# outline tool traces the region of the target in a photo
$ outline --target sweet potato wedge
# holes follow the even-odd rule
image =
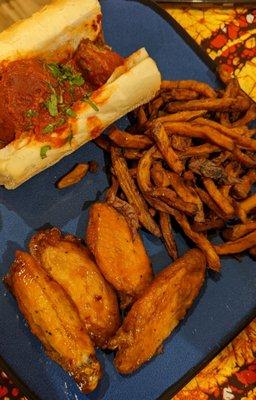
[[[140,299],[133,304],[116,336],[110,340],[109,349],[117,349],[117,354],[115,358],[115,365],[118,371],[123,374],[128,374],[134,372],[144,363],[154,356],[163,342],[175,328],[191,306],[197,296],[204,281],[206,261],[202,252],[198,249],[194,249],[189,251],[182,257],[178,259],[159,273],[152,283],[146,290]]]
[[[84,328],[82,323],[74,306],[60,285],[50,278],[30,254],[19,251],[17,251],[15,260],[11,267],[10,273],[5,279],[17,301],[20,309],[26,319],[33,334],[37,336],[43,344],[49,356],[71,374],[74,378],[82,391],[86,393],[95,389],[101,376],[101,370],[99,362],[96,360],[95,353],[92,343]]]
[[[89,252],[87,248],[80,243],[71,235],[64,237],[57,228],[52,228],[35,234],[31,240],[29,246],[31,254],[39,261],[42,267],[55,281],[61,285],[75,305],[78,311],[80,318],[92,340],[97,346],[104,347],[110,337],[114,335],[120,324],[118,304],[116,295],[112,288],[105,280]]]
[[[96,260],[99,267],[106,280],[111,283],[116,290],[120,293],[123,307],[128,303],[139,297],[152,280],[152,271],[149,259],[139,234],[139,232],[133,240],[131,231],[125,218],[113,208],[105,203],[95,203],[91,208],[89,214],[89,221],[86,234],[87,243]]]

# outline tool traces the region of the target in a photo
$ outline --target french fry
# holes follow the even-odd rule
[[[219,209],[219,207],[208,193],[202,189],[198,187],[195,188],[195,189],[199,196],[202,202],[220,218],[223,219],[227,219],[227,217],[226,215],[220,207]]]
[[[247,127],[243,127],[244,132],[243,135],[248,137],[252,137],[256,135],[256,128],[252,129],[248,129]]]
[[[178,254],[177,247],[174,237],[171,225],[170,216],[164,212],[160,212],[159,215],[159,220],[164,242],[167,250],[170,256],[174,261],[178,258]]]
[[[185,151],[188,147],[191,147],[192,143],[192,138],[185,136],[175,135],[171,135],[171,144],[175,151],[176,150],[177,150],[181,152]]]
[[[193,138],[205,139],[205,135],[203,130],[199,128],[195,127],[193,127],[191,123],[187,122],[179,122],[167,121],[163,123],[165,129],[169,135],[175,135],[177,134],[183,136],[183,135],[188,137]]]
[[[219,207],[226,215],[230,217],[234,215],[235,211],[233,206],[230,203],[227,198],[224,197],[220,192],[211,178],[203,178],[203,183],[205,187],[209,194],[213,199]]]
[[[130,168],[129,171],[130,174],[133,179],[136,179],[137,177],[137,166]]]
[[[206,257],[207,261],[208,267],[216,271],[219,271],[221,267],[220,262],[220,260],[213,246],[208,240],[202,233],[194,232],[191,228],[186,217],[181,213],[177,211],[175,211],[173,216],[181,227],[185,234],[187,236],[203,251]]]
[[[252,220],[249,221],[243,224],[237,224],[229,228],[227,228],[222,231],[222,235],[225,240],[229,241],[233,241],[238,239],[255,230],[256,230],[256,221]]]
[[[190,89],[179,89],[173,88],[175,89],[171,89],[166,92],[165,91],[161,93],[164,102],[168,102],[174,100],[179,100],[181,101],[186,100],[190,100],[197,99],[198,98],[200,94],[194,90]]]
[[[229,195],[232,185],[228,184],[225,184],[223,185],[219,188],[220,193],[226,198],[228,199],[231,204],[232,200],[231,200]]]
[[[141,126],[143,126],[147,121],[147,117],[145,112],[143,106],[140,106],[138,110],[137,116],[138,120],[138,124]]]
[[[196,146],[187,147],[179,156],[181,157],[179,158],[184,158],[198,156],[208,155],[212,153],[216,153],[221,152],[221,148],[215,145],[208,143],[204,143],[204,144]]]
[[[198,232],[205,232],[212,229],[220,229],[224,227],[225,223],[222,218],[215,218],[213,219],[205,220],[205,222],[198,222],[194,221],[194,222],[192,225],[192,227],[193,231]]]
[[[194,189],[186,185],[183,180],[178,174],[169,171],[168,176],[169,174],[170,185],[171,185],[173,189],[177,194],[184,202],[194,204],[197,208],[197,210],[195,216],[195,220],[199,222],[203,222],[204,220],[203,205],[199,197],[195,191],[194,190]]]
[[[120,147],[136,149],[145,149],[152,146],[152,140],[148,137],[144,135],[134,135],[124,131],[118,130],[120,129],[114,128],[110,133],[108,137],[118,146]]]
[[[168,214],[173,215],[175,214],[175,210],[166,203],[163,201],[161,199],[152,197],[148,194],[146,194],[145,197],[147,201],[152,207],[158,211],[160,211]]]
[[[224,93],[223,96],[225,98],[233,97],[234,98],[238,96],[240,91],[240,89],[239,84],[237,79],[234,78],[230,80],[227,85]]]
[[[213,143],[217,145],[230,151],[234,151],[233,150],[235,146],[234,143],[232,139],[220,133],[215,129],[211,127],[207,127],[203,126],[204,133],[208,140]]]
[[[234,254],[242,252],[251,248],[255,246],[256,240],[256,230],[254,230],[254,231],[244,236],[243,237],[233,241],[227,242],[226,243],[214,246],[216,251],[218,255],[223,255]]]
[[[230,195],[230,191],[234,183],[238,181],[238,177],[241,171],[241,165],[236,162],[230,162],[226,165],[225,170],[225,171],[227,175],[227,181],[228,183],[222,185],[219,189],[220,193],[226,198],[227,198],[230,203],[234,202]]]
[[[251,189],[252,184],[256,182],[256,172],[253,168],[253,170],[249,170],[240,180],[240,181],[233,186],[233,191],[238,198],[241,199],[245,199],[248,195]]]
[[[154,160],[158,158],[161,158],[161,156],[155,145],[154,145],[147,151],[145,153],[138,163],[137,179],[139,187],[142,192],[147,192],[151,190],[152,186],[150,175],[151,166],[152,166]]]
[[[89,170],[89,163],[80,163],[75,166],[72,170],[60,179],[57,183],[57,188],[59,189],[63,189],[73,185],[81,181],[86,175]]]
[[[117,178],[121,187],[127,198],[129,202],[135,209],[138,214],[139,221],[147,230],[156,236],[160,238],[161,234],[158,226],[154,220],[151,216],[148,210],[148,206],[143,198],[140,194],[129,172],[126,161],[121,155],[121,150],[113,147],[111,149],[111,158],[113,167]]]
[[[250,102],[245,98],[241,96],[235,98],[211,98],[195,100],[191,100],[186,102],[178,102],[170,103],[167,108],[167,111],[171,113],[181,111],[195,111],[200,109],[205,109],[209,111],[223,111],[227,110],[238,111],[246,111],[250,106]]]
[[[116,198],[119,187],[119,183],[117,178],[113,175],[112,174],[111,181],[111,185],[107,191],[106,196],[106,201],[108,204],[112,204]]]
[[[221,266],[219,258],[213,246],[206,238],[203,233],[194,232],[191,228],[185,215],[166,204],[162,201],[157,198],[147,198],[151,205],[157,209],[173,216],[184,232],[186,236],[190,238],[204,253],[206,257],[208,264],[209,268],[219,272]]]
[[[160,122],[158,123],[171,122],[186,122],[202,116],[206,114],[207,112],[207,110],[198,110],[196,111],[181,111],[173,114],[169,114],[159,117],[154,120],[155,123]],[[151,123],[147,124],[148,125]]]
[[[138,160],[143,156],[144,152],[143,150],[131,149],[127,148],[129,149],[124,148],[126,149],[123,149],[123,154],[124,158],[131,160]]]
[[[225,151],[221,152],[218,156],[213,159],[213,160],[216,165],[220,165],[227,161],[228,160],[232,157],[232,154],[228,151]]]
[[[256,208],[256,194],[255,194],[251,196],[239,203],[238,208],[238,215],[242,222],[245,223],[246,223],[247,219],[247,214],[252,210]]]
[[[232,122],[232,127],[239,127],[244,126],[253,121],[256,119],[256,106],[254,102],[248,109],[246,112],[246,114],[244,116],[233,123]]]
[[[227,127],[215,121],[203,118],[204,117],[198,117],[197,119],[193,120],[193,124],[198,125],[208,125],[216,129],[222,133],[233,138],[235,138],[239,136],[246,136],[248,129],[247,127],[232,127],[234,126]]]
[[[235,146],[234,150],[233,151],[233,155],[235,159],[239,161],[239,162],[247,167],[255,167],[256,165],[256,158],[243,152],[237,147]]]
[[[184,166],[175,152],[172,147],[168,136],[162,124],[156,123],[152,128],[152,134],[157,146],[163,157],[164,158],[171,169],[172,170],[178,173],[180,173],[184,170]]]
[[[193,188],[186,186],[182,178],[178,175],[169,171],[165,170],[162,166],[161,162],[155,162],[152,167],[151,171],[151,175],[154,182],[156,186],[165,187],[172,186],[173,188],[179,196],[181,198],[185,201],[190,203],[194,203],[197,207],[197,211],[195,215],[195,220],[199,222],[204,222],[204,214],[202,201]]]
[[[154,218],[156,216],[157,212],[154,208],[150,207],[149,210],[150,215]]]
[[[151,176],[153,181],[156,186],[161,187],[167,187],[171,185],[169,171],[163,168],[161,162],[157,161],[155,161],[152,166],[151,171]]]
[[[197,118],[193,123],[193,124],[198,125],[209,126],[226,135],[234,140],[236,144],[243,148],[250,150],[256,151],[256,140],[250,138],[245,136],[243,136],[243,130],[240,129],[242,128],[229,128],[222,125],[214,121],[207,120],[203,118]]]
[[[102,136],[100,136],[95,139],[94,138],[94,143],[96,143],[96,145],[102,149],[107,152],[110,152],[111,146],[111,144]]]
[[[220,123],[225,126],[230,127],[231,125],[229,117],[229,113],[227,112],[223,112],[221,113],[220,114]]]
[[[156,98],[152,101],[150,102],[148,106],[149,110],[150,118],[153,119],[157,117],[159,110],[164,103],[164,101],[162,97],[157,97],[159,98]]]
[[[164,188],[160,187],[159,188],[155,188],[145,193],[151,197],[158,197],[164,201],[172,207],[185,213],[191,215],[195,215],[198,210],[197,205],[192,203],[187,203],[178,197],[174,191],[168,188]]]
[[[237,79],[231,79],[228,83],[224,92],[223,95],[224,98],[230,97],[234,97],[233,98],[237,96],[239,91],[239,85]],[[231,126],[231,124],[228,112],[224,112],[220,114],[220,119],[221,125],[223,125],[229,127]]]
[[[200,82],[193,80],[182,80],[178,81],[162,81],[161,86],[161,90],[182,89],[186,89],[193,90],[206,97],[212,98],[216,98],[217,96],[215,91],[208,85],[206,83]]]
[[[215,129],[208,127],[206,128],[202,126],[196,126],[191,123],[187,122],[165,122],[164,126],[168,134],[176,134],[188,136],[190,137],[203,139],[207,138],[211,142],[218,145],[219,147],[224,148],[231,151],[234,149],[234,144],[233,140],[226,136],[220,133]]]

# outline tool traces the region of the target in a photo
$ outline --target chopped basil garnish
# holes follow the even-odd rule
[[[87,93],[83,98],[83,101],[88,103],[94,110],[98,112],[99,110],[99,109],[96,104],[92,101],[90,97],[91,97],[91,93]]]
[[[48,68],[49,68],[54,77],[58,78],[62,76],[60,75],[62,75],[58,65],[57,63],[50,63],[49,65],[48,63]]]
[[[38,114],[38,112],[36,110],[30,109],[28,110],[27,110],[25,114],[26,114],[26,116],[31,118],[37,116]]]
[[[54,93],[52,94],[51,94],[50,98],[46,103],[46,105],[48,109],[51,116],[54,117],[58,115],[58,106],[57,108],[58,103],[58,99],[56,94]]]
[[[74,72],[71,68],[62,64],[55,63],[51,63],[47,65],[54,77],[56,77],[61,82],[65,81],[69,81],[70,85],[78,86],[82,86],[85,82],[84,79],[80,73],[78,73]]]
[[[59,64],[59,68],[61,73],[61,79],[64,80],[69,80],[73,78],[73,72],[71,68],[65,65],[61,64]]]
[[[65,118],[60,118],[57,122],[53,124],[54,123],[51,123],[47,125],[43,128],[43,133],[51,133],[55,130],[54,129],[59,127],[65,124],[66,122]]]
[[[66,114],[71,117],[76,117],[77,116],[76,112],[71,109],[72,108],[67,108],[66,110]]]
[[[40,151],[40,155],[41,159],[43,159],[47,157],[47,153],[51,148],[51,146],[50,145],[46,145],[42,147],[41,147]]]
[[[65,118],[62,118],[58,120],[54,125],[55,128],[56,126],[56,128],[61,126],[65,124],[66,121]]]
[[[73,138],[73,133],[72,132],[68,135],[67,140],[67,144],[68,142],[70,146]]]
[[[81,86],[85,83],[84,79],[81,74],[76,74],[78,75],[74,75],[72,78],[71,80],[70,78],[70,84],[73,85],[77,86]]]
[[[55,125],[53,124],[50,124],[46,125],[43,129],[43,133],[50,133],[54,131],[54,129]]]

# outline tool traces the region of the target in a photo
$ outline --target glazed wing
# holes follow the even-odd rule
[[[85,326],[88,333],[95,344],[101,347],[105,346],[110,337],[112,337],[120,326],[119,311],[116,295],[113,289],[105,280],[90,254],[87,248],[71,235],[63,236],[58,229],[54,228],[53,229],[40,232],[33,236],[29,246],[31,254],[39,261],[42,267],[55,281],[59,283],[73,301],[77,308],[79,315]]]
[[[89,337],[84,330],[78,315],[74,307],[69,300],[62,288],[45,273],[31,255],[18,251],[14,262],[11,267],[10,273],[6,278],[7,283],[10,287],[13,294],[16,298],[20,309],[28,322],[31,330],[41,341],[50,357],[58,363],[72,375],[83,392],[90,392],[96,388],[101,375],[101,370],[100,365],[95,356],[95,352],[93,346]]]
[[[139,300],[134,303],[131,309],[128,313],[121,327],[114,338],[110,340],[109,349],[118,349],[115,359],[115,366],[120,373],[126,374],[134,372],[134,371],[156,354],[163,342],[170,334],[178,324],[192,304],[199,292],[204,280],[206,262],[203,254],[200,250],[194,249],[189,251],[183,256],[162,271],[158,275]]]
[[[123,306],[139,297],[152,280],[152,272],[151,265],[139,233],[133,240],[131,232],[125,218],[112,207],[104,203],[96,203],[91,207],[89,215],[89,221],[86,235],[87,243],[94,256],[99,267],[103,275],[121,295]]]

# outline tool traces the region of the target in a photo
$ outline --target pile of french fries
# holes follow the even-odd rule
[[[256,117],[256,106],[240,88],[236,79],[231,79],[223,90],[216,90],[204,83],[190,80],[184,81],[163,81],[156,97],[149,103],[137,109],[131,116],[131,125],[125,132],[113,127],[108,136],[96,139],[96,143],[110,154],[112,183],[108,191],[106,201],[126,215],[133,234],[140,225],[156,236],[162,238],[171,257],[174,261],[178,256],[172,225],[175,220],[186,236],[196,244],[206,255],[208,267],[216,271],[220,270],[220,255],[233,254],[248,250],[253,257],[256,253],[256,220],[254,214],[256,207],[256,194],[252,194],[252,187],[256,179],[256,139],[252,139],[256,131],[248,126]],[[210,230],[219,230],[225,242],[219,245],[213,245],[207,237]]]

